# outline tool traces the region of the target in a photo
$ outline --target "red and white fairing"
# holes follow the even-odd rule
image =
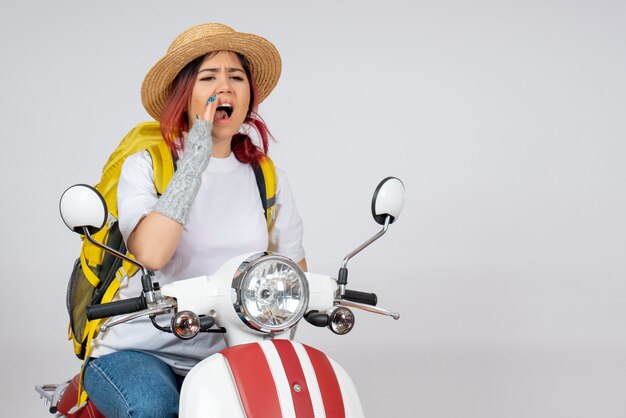
[[[363,413],[355,386],[345,370],[319,350],[290,340],[276,339],[231,347],[202,361],[190,371],[186,378],[180,401],[180,418],[216,417],[243,418],[266,418],[271,417],[296,418],[332,418],[363,417]]]

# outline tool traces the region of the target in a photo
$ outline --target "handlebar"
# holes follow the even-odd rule
[[[346,289],[342,298],[342,299],[354,302],[361,303],[373,306],[377,305],[377,294]]]
[[[101,304],[89,306],[86,309],[86,315],[89,320],[105,318],[139,311],[148,308],[144,296],[140,296],[138,297],[132,298]]]

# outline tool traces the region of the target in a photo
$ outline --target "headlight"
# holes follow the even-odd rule
[[[298,265],[286,257],[265,253],[261,253],[250,258],[241,264],[232,282],[232,290],[233,306],[241,319],[248,327],[264,332],[280,332],[290,328],[300,320],[308,307],[309,293],[308,284],[305,274]]]

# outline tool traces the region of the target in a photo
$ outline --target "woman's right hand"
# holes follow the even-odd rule
[[[193,125],[198,121],[204,121],[213,124],[213,122],[217,107],[217,94],[214,94],[213,96],[207,99],[207,103],[204,110],[201,114],[197,114],[191,118],[191,124],[190,128],[193,129]],[[183,130],[182,134],[185,141],[186,142],[189,136],[189,132]]]
[[[196,115],[196,119],[201,119],[213,123],[213,122],[217,107],[217,95],[220,93],[214,93],[212,97],[207,98],[207,105],[206,105],[203,113],[199,115]]]

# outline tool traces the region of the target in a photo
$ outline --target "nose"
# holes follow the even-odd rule
[[[227,76],[225,77],[220,77],[220,81],[218,85],[216,90],[216,94],[230,93],[232,92],[229,78]]]

